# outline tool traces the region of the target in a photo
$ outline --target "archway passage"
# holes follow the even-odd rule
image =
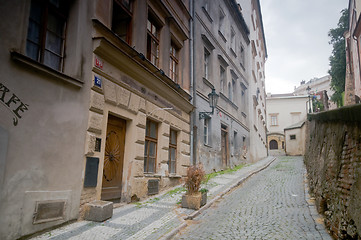
[[[270,150],[278,149],[278,142],[275,140],[271,140],[269,143]]]

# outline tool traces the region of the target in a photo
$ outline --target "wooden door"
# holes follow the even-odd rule
[[[221,128],[221,144],[222,162],[223,166],[227,166],[228,164],[228,135],[227,126],[222,125]]]
[[[124,153],[125,139],[126,121],[109,115],[108,120],[106,139],[105,147],[105,151],[103,173],[102,187],[101,200],[115,200],[120,199],[121,195],[122,178],[123,172]]]

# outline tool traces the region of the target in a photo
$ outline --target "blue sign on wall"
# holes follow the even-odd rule
[[[100,88],[102,87],[102,82],[101,78],[100,78],[96,76],[94,76],[94,85]]]

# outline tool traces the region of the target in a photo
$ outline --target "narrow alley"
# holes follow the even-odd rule
[[[216,204],[194,219],[192,224],[183,231],[181,235],[177,235],[174,239],[332,239],[321,224],[316,211],[313,206],[308,206],[310,201],[307,190],[305,192],[305,170],[302,157],[279,157],[270,167],[251,178],[240,187],[236,188],[233,192],[227,195]]]

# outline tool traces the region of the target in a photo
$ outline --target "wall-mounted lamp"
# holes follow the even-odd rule
[[[209,104],[212,110],[211,112],[199,112],[199,119],[211,118],[210,117],[211,114],[212,116],[214,112],[214,108],[216,108],[219,96],[215,91],[215,89],[213,88],[211,93],[208,94],[209,102]]]

